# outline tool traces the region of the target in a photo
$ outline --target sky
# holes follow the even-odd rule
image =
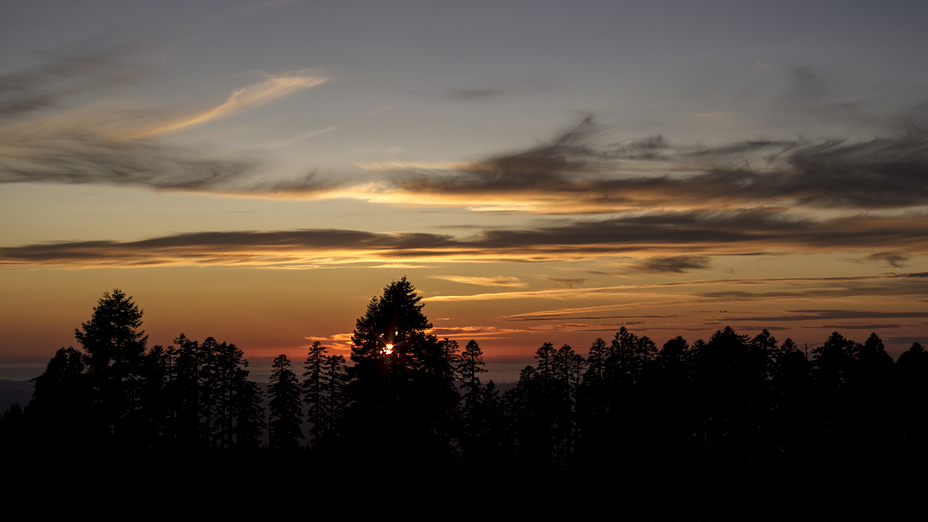
[[[569,2],[37,1],[0,3],[0,378],[27,379],[39,374],[57,348],[75,345],[74,334],[106,291],[121,288],[143,311],[149,345],[169,345],[177,335],[236,343],[252,362],[253,376],[267,376],[271,358],[284,352],[299,366],[314,340],[346,356],[355,322],[387,284],[405,276],[417,287],[436,336],[480,343],[496,381],[512,382],[541,343],[569,344],[582,354],[598,336],[610,340],[621,326],[661,344],[669,338],[706,339],[726,324],[751,337],[766,328],[779,339],[819,345],[833,330],[860,342],[876,331],[895,357],[914,342],[928,343],[928,41],[926,2],[785,1],[773,2]]]

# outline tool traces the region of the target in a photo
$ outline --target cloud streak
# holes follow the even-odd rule
[[[324,83],[329,79],[317,71],[302,70],[267,76],[260,82],[233,90],[222,103],[209,108],[171,114],[157,110],[118,110],[107,107],[85,107],[48,115],[39,109],[54,109],[71,96],[120,85],[147,75],[150,69],[132,61],[141,52],[138,47],[126,46],[102,51],[91,49],[0,77],[0,121],[9,122],[0,127],[0,183],[100,183],[263,197],[312,198],[353,198],[390,204],[450,206],[547,214],[609,214],[635,212],[691,212],[778,209],[817,215],[871,211],[922,211],[928,204],[928,186],[923,179],[928,169],[928,131],[920,121],[896,122],[904,130],[868,140],[810,139],[740,141],[714,146],[679,145],[657,135],[617,143],[605,141],[606,130],[589,118],[539,146],[467,162],[445,162],[441,168],[414,164],[372,168],[371,179],[360,181],[311,174],[292,181],[261,175],[262,160],[242,156],[218,159],[164,142],[165,136],[247,111]],[[801,69],[794,72],[797,93],[818,89],[815,75]],[[271,150],[336,128],[331,126],[264,146]],[[904,256],[880,258],[896,267],[905,261]],[[659,264],[644,265],[640,269],[661,271]],[[788,92],[784,104],[797,96]]]
[[[483,286],[523,287],[526,286],[527,283],[516,277],[508,277],[504,276],[492,277],[451,276],[445,275],[431,276],[433,278],[459,283]]]
[[[528,150],[487,158],[449,170],[421,169],[394,169],[385,191],[396,202],[426,199],[434,204],[469,205],[479,204],[551,214],[608,213],[660,208],[669,210],[692,209],[729,209],[779,206],[812,209],[900,209],[928,205],[928,186],[922,180],[928,166],[928,133],[924,128],[910,125],[903,134],[860,141],[834,140],[742,141],[714,147],[674,146],[660,135],[620,144],[599,144],[600,130],[590,118],[548,143]]]
[[[377,233],[354,230],[320,229],[281,231],[208,232],[167,236],[132,242],[105,241],[42,244],[0,248],[0,263],[17,264],[111,265],[116,264],[195,264],[221,262],[273,265],[292,261],[320,259],[334,256],[347,261],[490,261],[547,262],[621,256],[648,257],[637,266],[664,273],[679,273],[707,266],[709,256],[784,253],[879,252],[905,245],[910,255],[928,253],[928,220],[925,215],[844,217],[818,221],[791,219],[773,211],[644,214],[596,221],[582,221],[524,229],[490,230],[464,237],[423,232],[397,233]]]
[[[271,76],[261,83],[237,90],[222,104],[207,110],[184,115],[163,122],[159,122],[150,128],[119,139],[126,140],[141,139],[172,132],[232,115],[260,106],[293,93],[324,83],[328,78],[311,74],[305,70],[292,72],[277,76]]]
[[[90,50],[25,70],[0,76],[0,183],[25,183],[103,184],[137,186],[163,190],[201,191],[234,194],[273,193],[306,195],[331,189],[334,184],[311,174],[296,180],[269,180],[257,177],[261,161],[251,158],[216,159],[188,148],[170,144],[158,138],[171,133],[244,112],[322,83],[328,79],[312,71],[304,70],[268,76],[261,82],[236,90],[222,103],[209,109],[166,115],[162,111],[115,108],[109,104],[63,110],[58,107],[71,96],[122,84],[140,78],[149,72],[148,68],[132,61],[141,52],[138,47],[125,46],[103,51]]]
[[[701,269],[705,268],[709,265],[710,259],[704,256],[675,256],[671,257],[657,257],[646,259],[631,265],[635,269],[640,271],[661,274],[682,274],[695,269]]]
[[[15,72],[0,75],[0,120],[25,116],[29,113],[58,105],[63,99],[78,94],[124,84],[141,78],[150,73],[150,69],[132,59],[146,49],[138,45],[126,45],[102,50],[91,44],[49,59],[45,63]]]

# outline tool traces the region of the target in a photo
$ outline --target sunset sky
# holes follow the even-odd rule
[[[271,358],[283,352],[300,364],[314,339],[345,355],[355,321],[389,281],[406,276],[419,289],[436,336],[479,342],[500,381],[510,381],[544,341],[585,351],[597,337],[610,339],[621,326],[661,343],[679,334],[694,342],[727,325],[752,336],[767,328],[779,339],[820,344],[833,329],[858,342],[877,331],[894,357],[915,341],[928,343],[928,2],[721,2],[377,2],[243,1],[153,2],[37,0],[0,3],[0,378],[27,379],[40,373],[57,348],[76,344],[74,333],[106,290],[121,288],[142,308],[150,345],[169,344],[181,332],[196,340],[211,336],[243,348],[257,378],[266,378]]]

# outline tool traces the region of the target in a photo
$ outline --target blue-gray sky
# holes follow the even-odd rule
[[[821,342],[833,328],[864,339],[874,329],[898,352],[925,332],[928,175],[927,3],[919,2],[59,2],[35,1],[0,4],[0,281],[3,287],[0,349],[6,359],[46,358],[72,337],[104,290],[119,286],[143,307],[152,344],[166,344],[182,330],[195,339],[210,335],[238,344],[255,357],[300,353],[315,338],[341,348],[368,300],[392,279],[407,275],[427,298],[426,310],[440,335],[480,339],[489,354],[501,357],[530,353],[542,342],[570,343],[580,350],[623,325],[659,340],[681,333],[694,341],[729,323],[748,334],[768,326],[801,342]]]

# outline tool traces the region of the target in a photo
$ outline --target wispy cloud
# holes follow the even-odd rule
[[[92,92],[136,80],[151,72],[139,59],[140,47],[123,46],[104,50],[89,48],[81,54],[70,54],[41,66],[0,77],[0,184],[21,182],[81,184],[90,183],[142,186],[164,190],[205,191],[224,193],[299,193],[305,195],[332,188],[333,183],[312,175],[288,182],[257,177],[261,160],[242,156],[221,159],[158,139],[167,134],[246,111],[324,82],[327,78],[314,71],[305,70],[266,76],[263,81],[233,91],[224,102],[206,110],[190,110],[171,115],[156,109],[121,108],[108,103],[82,106],[65,110],[60,107],[75,94]]]
[[[504,276],[490,277],[452,276],[454,275],[440,275],[436,276],[431,276],[432,278],[450,281],[465,284],[484,286],[524,287],[527,283],[516,277],[508,277]]]
[[[882,261],[887,263],[894,268],[899,268],[904,266],[909,260],[911,256],[898,252],[879,252],[867,256],[868,260]]]
[[[143,263],[199,264],[209,262],[246,262],[258,265],[275,265],[292,258],[306,260],[335,256],[346,260],[373,262],[474,262],[503,260],[525,262],[566,261],[603,257],[628,256],[659,259],[664,270],[690,270],[705,267],[703,256],[752,255],[763,252],[801,253],[856,252],[861,256],[906,244],[909,254],[928,253],[928,219],[921,215],[844,217],[818,221],[790,219],[775,211],[643,214],[598,221],[582,221],[531,228],[486,231],[466,237],[429,233],[377,233],[354,230],[315,229],[286,231],[210,232],[159,237],[137,242],[104,241],[29,245],[0,249],[0,262],[79,265],[98,265]]]
[[[137,60],[138,56],[149,49],[137,44],[102,48],[99,42],[90,42],[47,59],[45,63],[0,76],[0,120],[26,116],[31,112],[56,106],[68,97],[87,92],[125,84],[151,74],[151,68]]]
[[[193,109],[172,113],[156,109],[117,110],[107,106],[93,106],[47,115],[37,109],[54,107],[70,96],[139,79],[148,71],[142,66],[124,67],[138,51],[126,47],[69,55],[45,65],[0,77],[0,119],[11,122],[0,129],[0,183],[31,182],[126,184],[165,190],[192,190],[263,197],[316,198],[348,197],[391,204],[457,206],[473,209],[548,214],[610,214],[634,212],[733,212],[772,209],[805,213],[808,219],[867,211],[922,211],[928,204],[928,188],[922,180],[928,168],[928,131],[918,115],[902,117],[874,131],[882,137],[860,140],[813,138],[747,140],[712,146],[677,144],[661,136],[646,136],[621,142],[607,141],[608,131],[589,118],[537,146],[466,162],[370,164],[371,179],[309,175],[292,181],[262,175],[260,157],[209,158],[206,154],[166,144],[164,136],[246,111],[327,82],[328,77],[313,69],[265,76],[260,82],[219,94],[226,100],[207,109]],[[794,68],[792,86],[779,103],[791,106],[803,102],[831,112],[852,109],[828,105],[829,87],[814,70]],[[267,152],[338,128],[343,122],[252,148]]]
[[[925,311],[891,311],[869,310],[830,309],[814,310],[805,309],[793,310],[788,310],[783,313],[760,316],[755,314],[735,315],[724,316],[724,320],[733,322],[750,321],[754,322],[763,320],[777,323],[790,322],[823,321],[873,319],[909,319],[928,318],[928,305],[925,305]]]
[[[928,133],[922,127],[910,126],[902,133],[858,142],[838,139],[755,140],[710,147],[672,145],[660,135],[618,144],[601,143],[599,128],[590,118],[548,143],[531,149],[492,157],[449,169],[395,168],[383,189],[393,202],[410,202],[417,198],[436,204],[494,207],[542,213],[605,213],[660,208],[669,210],[692,209],[729,209],[779,206],[812,209],[898,209],[928,205],[928,190],[921,179],[928,166]]]
[[[584,283],[588,280],[584,278],[568,278],[558,277],[546,276],[542,278],[562,285],[567,288],[574,288],[574,285],[579,285]]]
[[[224,103],[210,109],[181,115],[156,123],[148,128],[121,138],[121,140],[134,140],[168,133],[242,112],[265,104],[293,93],[324,83],[328,78],[307,70],[301,70],[274,76],[268,76],[266,80],[257,84],[234,91]]]
[[[707,268],[711,260],[705,256],[674,256],[672,257],[658,257],[650,258],[631,264],[633,268],[640,271],[663,274],[683,274],[690,270]]]

